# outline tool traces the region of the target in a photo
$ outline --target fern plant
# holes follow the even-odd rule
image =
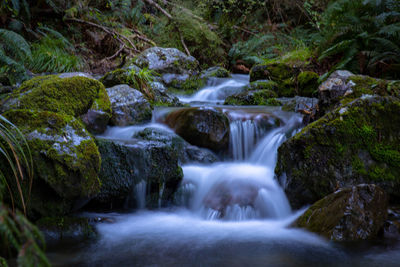
[[[28,144],[23,135],[16,126],[0,115],[0,153],[1,157],[0,182],[0,264],[7,266],[3,258],[12,257],[17,256],[17,261],[19,266],[50,266],[42,250],[44,246],[44,240],[39,230],[32,224],[28,220],[25,216],[31,189],[33,176],[33,163]],[[3,204],[3,198],[9,199],[13,207],[12,211]],[[16,209],[15,201],[23,209],[24,215]]]
[[[319,40],[319,46],[320,60],[331,58],[340,58],[339,62],[333,67],[333,70],[345,68],[357,73],[379,76],[389,76],[386,78],[399,78],[400,64],[400,2],[397,0],[355,0],[351,1],[343,0],[338,0],[329,5],[323,15],[321,36]]]
[[[65,72],[78,71],[84,68],[83,60],[75,54],[75,50],[73,45],[60,33],[47,27],[42,26],[37,30],[43,37],[39,41],[32,44],[32,59],[29,65],[30,69],[35,72]]]
[[[27,78],[26,70],[24,65],[30,62],[32,55],[30,46],[28,42],[20,35],[12,31],[4,29],[0,29],[0,75],[2,74],[7,76],[10,84],[21,82]]]
[[[136,89],[137,89],[143,93],[149,100],[154,100],[154,93],[151,87],[150,83],[154,81],[154,76],[159,75],[155,72],[147,68],[144,68],[140,70],[139,71],[134,69],[130,70],[128,74],[127,83],[131,85]]]

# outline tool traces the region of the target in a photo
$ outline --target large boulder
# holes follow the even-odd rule
[[[112,108],[112,116],[110,122],[112,125],[119,126],[123,126],[132,125],[145,122],[151,120],[152,114],[152,108],[149,102],[140,91],[134,89],[127,85],[118,85],[106,89],[111,102]]]
[[[32,195],[30,205],[34,213],[44,216],[52,216],[63,215],[84,204],[89,199],[98,193],[100,188],[100,182],[98,178],[98,174],[100,169],[100,154],[94,141],[81,122],[77,119],[70,115],[45,111],[19,110],[10,110],[3,115],[16,125],[26,137],[31,150],[34,164],[34,178]]]
[[[228,147],[230,130],[229,124],[229,120],[226,115],[217,109],[211,108],[184,108],[170,113],[166,118],[166,123],[179,135],[191,144],[202,147],[208,148],[214,151],[219,151]]]
[[[273,87],[278,96],[283,97],[292,97],[296,95],[310,97],[317,92],[318,88],[318,83],[319,75],[314,72],[310,71],[303,71],[297,66],[292,66],[288,64],[282,63],[271,63],[267,64],[261,64],[253,66],[250,72],[250,82],[261,80],[266,80],[274,82],[276,86]]]
[[[170,73],[179,74],[192,74],[198,70],[199,64],[197,60],[193,57],[187,55],[175,48],[169,48],[153,47],[144,51],[139,55],[138,55],[134,61],[135,64],[141,68],[147,68],[151,70],[155,71],[160,74]]]
[[[42,111],[49,111],[66,114],[80,118],[80,116],[90,132],[99,133],[104,131],[111,116],[111,105],[104,87],[101,83],[80,73],[67,73],[67,74],[40,76],[32,79],[25,82],[6,99],[2,102],[1,111],[4,112],[11,109],[26,109]]]
[[[276,169],[277,175],[286,176],[285,190],[289,199],[294,207],[299,207],[306,204],[310,204],[333,192],[338,188],[365,183],[379,184],[391,197],[391,201],[400,201],[400,195],[400,100],[392,97],[366,96],[355,100],[327,114],[323,117],[307,126],[299,133],[282,144],[278,151],[278,161]]]
[[[341,189],[329,195],[313,204],[296,222],[297,226],[319,234],[329,239],[337,241],[349,241],[373,239],[377,237],[384,225],[387,215],[387,197],[384,191],[376,185],[370,184],[363,184]]]
[[[168,205],[172,201],[173,195],[179,184],[183,176],[182,171],[178,163],[178,154],[175,149],[163,143],[150,141],[146,142],[135,139],[124,141],[115,141],[104,139],[98,139],[97,142],[102,159],[101,165],[100,178],[102,185],[101,190],[92,203],[94,207],[115,208],[122,208],[129,199],[137,186],[144,185],[143,196],[138,193],[134,195],[133,201],[140,207],[141,197],[145,197],[146,207],[151,208]]]

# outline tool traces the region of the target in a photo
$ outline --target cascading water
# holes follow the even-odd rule
[[[295,114],[282,112],[277,108],[258,107],[254,108],[238,108],[223,106],[223,110],[231,120],[231,151],[233,160],[211,164],[186,165],[182,167],[184,175],[181,187],[175,197],[180,205],[168,210],[147,211],[143,209],[145,205],[146,183],[141,181],[133,190],[138,208],[143,210],[130,214],[106,214],[115,222],[96,225],[100,239],[78,256],[62,256],[62,266],[80,265],[85,266],[266,266],[330,266],[333,261],[338,265],[351,264],[347,256],[317,236],[298,229],[287,228],[301,212],[293,213],[282,189],[274,177],[274,171],[278,146],[300,128],[301,117]],[[248,83],[248,77],[244,78],[240,76],[220,81],[215,85],[204,89],[186,101],[204,101],[209,105],[220,101],[232,92]],[[167,110],[159,110],[153,114],[153,122],[149,125],[111,128],[102,136],[111,139],[129,139],[135,133],[148,126],[167,128],[159,123]],[[94,214],[95,219],[100,215]]]
[[[186,188],[190,183],[192,192],[190,204],[191,209],[206,219],[221,219],[234,221],[267,218],[272,219],[281,219],[287,217],[291,214],[290,206],[282,189],[274,178],[274,170],[276,162],[277,148],[285,140],[287,135],[299,128],[301,121],[301,116],[294,115],[288,120],[281,119],[283,126],[273,129],[259,142],[257,138],[261,133],[261,126],[254,119],[234,120],[231,124],[231,146],[235,162],[218,163],[213,165],[191,165],[183,167],[184,177],[183,184]]]

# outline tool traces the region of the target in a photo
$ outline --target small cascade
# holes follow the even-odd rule
[[[241,160],[248,159],[255,147],[255,146],[261,135],[261,130],[257,122],[253,120],[237,120],[230,123],[230,149],[234,160]]]
[[[291,209],[283,191],[274,179],[273,170],[267,167],[243,163],[221,163],[205,167],[193,165],[183,167],[184,179],[184,184],[193,184],[196,189],[191,198],[190,208],[206,219],[242,220],[257,219],[264,218],[275,219],[284,218],[290,215]]]

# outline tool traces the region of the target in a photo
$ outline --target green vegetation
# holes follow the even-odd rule
[[[40,232],[25,216],[27,213],[30,198],[33,175],[33,163],[28,144],[25,138],[16,126],[0,115],[0,149],[2,160],[0,171],[0,262],[2,266],[8,266],[3,258],[17,257],[18,266],[50,266],[42,250],[45,244],[42,236]],[[7,207],[3,202],[3,200],[12,204],[12,210]],[[17,209],[23,209],[24,214]]]

